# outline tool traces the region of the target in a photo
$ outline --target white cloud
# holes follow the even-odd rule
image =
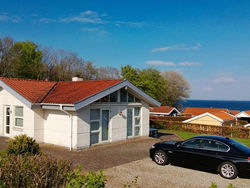
[[[201,46],[201,44],[199,43],[195,46],[189,46],[189,47],[185,45],[179,45],[171,46],[167,46],[159,48],[152,49],[151,52],[160,52],[174,50],[180,50],[184,51],[191,50],[196,50],[200,48]]]
[[[68,22],[66,23],[73,22],[88,23],[97,24],[103,24],[107,22],[105,21],[101,18],[105,16],[101,15],[103,16],[99,16],[98,13],[90,10],[89,10],[82,12],[78,15],[64,18],[61,19],[61,22]]]
[[[0,21],[7,21],[15,23],[21,22],[22,20],[20,17],[16,16],[11,16],[7,14],[9,13],[2,13],[4,14],[0,14]]]
[[[214,79],[210,82],[217,84],[231,84],[237,82],[234,78],[230,77],[219,77]]]
[[[153,60],[152,61],[148,61],[145,63],[149,65],[153,65],[168,66],[175,66],[176,64],[172,62],[164,61],[157,60]]]
[[[56,19],[46,18],[40,18],[40,22],[47,23],[57,22],[56,21]]]
[[[202,63],[194,62],[179,62],[181,63],[177,63],[181,66],[200,66],[201,64]]]
[[[83,27],[81,29],[82,31],[91,32],[98,32],[102,34],[104,34],[108,33],[108,32],[96,27],[97,28]]]
[[[132,27],[141,27],[147,24],[143,22],[138,22],[124,21],[114,21],[113,23],[117,26],[126,25]]]

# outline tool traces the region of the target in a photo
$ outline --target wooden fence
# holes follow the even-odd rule
[[[212,125],[192,124],[188,124],[176,121],[163,120],[150,117],[150,125],[152,128],[165,129],[174,130],[187,131],[202,134],[219,135],[229,137],[248,138],[250,138],[250,129],[248,128],[244,128],[240,126],[216,126]]]

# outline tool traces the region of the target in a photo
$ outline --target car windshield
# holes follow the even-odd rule
[[[230,138],[229,143],[238,149],[244,152],[250,153],[250,148],[247,146],[235,140],[231,139]]]

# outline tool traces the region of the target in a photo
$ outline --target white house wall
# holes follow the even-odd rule
[[[109,142],[112,142],[127,139],[127,118],[126,120],[127,112],[127,108],[133,108],[138,106],[138,104],[128,104],[130,105],[120,103],[118,104],[97,104],[92,104],[87,106],[77,111],[77,148],[82,148],[91,146],[90,145],[90,110],[91,108],[96,109],[109,109],[110,111],[109,135]],[[148,136],[149,134],[149,108],[147,104],[143,103],[139,105],[141,108],[141,131],[140,135],[143,136]]]
[[[44,142],[47,143],[53,144],[66,147],[70,147],[71,137],[70,127],[71,125],[71,120],[69,116],[64,112],[57,110],[45,110],[44,113],[45,124],[44,127]],[[77,125],[76,120],[77,118],[74,116],[77,114],[71,112],[73,115],[72,136],[72,147],[75,148],[77,144],[76,143],[76,136],[77,132],[76,125]]]
[[[8,135],[12,138],[17,135],[24,134],[34,138],[34,111],[26,106],[20,101],[19,100],[4,89],[0,88],[0,134],[3,135],[4,135],[4,106],[10,106],[11,115],[10,118],[10,135]],[[14,110],[15,106],[22,106],[23,108],[23,127],[14,127]]]

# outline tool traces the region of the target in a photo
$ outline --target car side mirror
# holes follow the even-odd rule
[[[181,147],[182,145],[182,143],[178,143],[177,146],[177,147]]]

